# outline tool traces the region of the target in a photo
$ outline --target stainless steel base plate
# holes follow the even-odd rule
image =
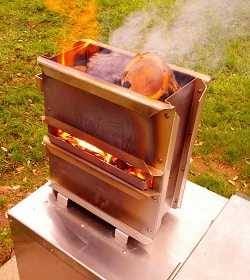
[[[48,183],[13,208],[9,211],[14,239],[17,262],[21,280],[40,280],[69,279],[73,280],[88,279],[106,279],[111,280],[115,279],[124,280],[128,279],[161,280],[170,279],[181,265],[185,261],[207,231],[211,223],[221,211],[227,200],[203,188],[188,182],[184,197],[182,209],[172,209],[164,218],[163,223],[157,236],[153,243],[148,246],[144,246],[129,238],[126,250],[115,240],[115,229],[102,221],[87,211],[69,202],[67,207],[62,207],[56,201],[56,196]]]

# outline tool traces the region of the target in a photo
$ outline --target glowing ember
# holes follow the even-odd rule
[[[144,170],[135,167],[126,162],[119,159],[108,153],[89,143],[83,140],[77,138],[68,133],[58,129],[57,135],[67,142],[73,146],[81,149],[93,155],[94,155],[101,160],[118,168],[140,179],[144,181],[147,179],[147,175],[148,175]]]

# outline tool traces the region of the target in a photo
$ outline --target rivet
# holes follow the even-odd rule
[[[131,86],[131,83],[129,81],[125,81],[122,85],[124,88],[128,88],[128,90]]]

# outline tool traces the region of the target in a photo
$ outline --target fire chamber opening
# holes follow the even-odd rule
[[[78,138],[68,133],[63,131],[59,128],[56,133],[58,138],[59,136],[62,140],[79,149],[83,152],[88,153],[95,156],[98,160],[100,160],[117,168],[131,175],[136,177],[141,180],[147,182],[148,187],[152,187],[152,177],[149,173],[142,169],[134,166],[125,161],[120,159],[105,151],[91,144],[84,140]]]

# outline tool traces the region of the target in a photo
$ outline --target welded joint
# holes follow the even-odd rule
[[[124,248],[126,247],[128,242],[128,238],[129,236],[123,232],[116,228],[115,231],[115,240],[120,246]]]
[[[57,196],[57,202],[58,206],[62,207],[63,208],[67,208],[68,206],[69,199],[62,194],[58,193]]]

